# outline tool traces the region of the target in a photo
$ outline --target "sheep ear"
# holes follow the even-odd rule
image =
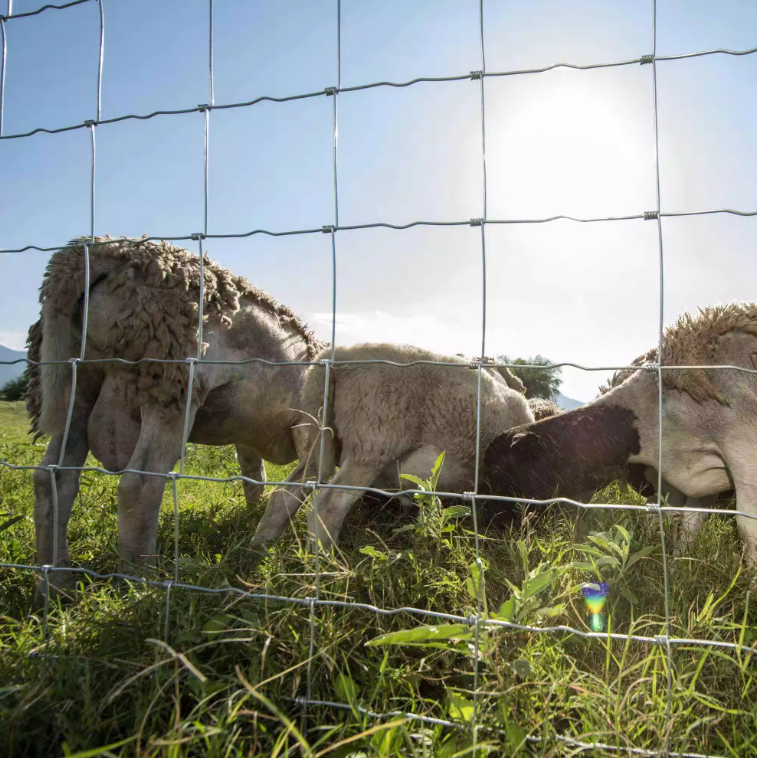
[[[511,447],[513,447],[526,437],[531,436],[537,436],[536,433],[523,431],[524,432],[519,432],[514,435],[513,436],[511,444]]]

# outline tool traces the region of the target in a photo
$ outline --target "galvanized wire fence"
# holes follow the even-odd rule
[[[0,75],[0,141],[28,138],[38,133],[57,134],[83,128],[90,131],[90,235],[84,246],[85,274],[82,339],[79,357],[46,363],[70,363],[72,387],[58,463],[45,466],[20,465],[0,460],[0,467],[13,470],[48,471],[53,495],[54,525],[53,562],[47,566],[0,562],[2,569],[36,572],[44,583],[46,601],[43,622],[47,624],[51,572],[84,574],[94,579],[119,578],[166,591],[164,634],[168,637],[172,591],[229,595],[260,601],[303,606],[309,609],[309,651],[305,695],[294,699],[306,711],[308,705],[354,711],[354,704],[315,700],[312,695],[316,634],[316,615],[320,607],[362,610],[382,616],[408,615],[433,620],[470,624],[474,629],[473,677],[473,717],[469,724],[415,714],[377,713],[358,707],[358,711],[371,718],[384,719],[399,715],[427,724],[471,730],[475,744],[479,730],[479,647],[481,629],[509,629],[541,634],[568,634],[590,639],[634,641],[664,647],[667,661],[667,707],[664,745],[658,751],[578,740],[557,734],[546,736],[529,735],[526,739],[535,743],[552,740],[579,750],[592,749],[640,755],[670,755],[670,728],[675,647],[697,646],[753,653],[753,647],[723,640],[674,637],[671,633],[669,576],[663,522],[664,513],[734,514],[741,518],[756,519],[757,515],[738,510],[667,505],[662,498],[662,373],[667,370],[695,369],[730,370],[756,375],[756,370],[730,365],[663,365],[664,279],[663,218],[715,214],[755,216],[757,212],[723,208],[668,213],[661,209],[658,136],[657,67],[660,62],[713,55],[743,56],[757,53],[757,47],[745,50],[716,49],[663,56],[657,56],[657,0],[652,0],[651,53],[629,60],[583,65],[559,63],[539,68],[494,72],[486,71],[484,1],[478,0],[480,69],[455,76],[417,78],[403,82],[380,81],[342,88],[341,83],[341,1],[337,0],[337,21],[335,30],[336,84],[319,91],[282,97],[261,96],[245,102],[215,104],[213,81],[213,0],[208,0],[208,103],[194,107],[101,119],[101,97],[105,34],[104,0],[79,0],[14,14],[9,0],[6,16],[0,16],[2,52]],[[315,596],[301,599],[251,592],[235,587],[209,588],[179,581],[179,508],[177,485],[179,479],[224,483],[240,481],[252,484],[282,485],[286,482],[261,482],[246,476],[214,477],[183,473],[190,427],[192,390],[198,364],[245,364],[257,362],[272,366],[317,365],[310,361],[270,361],[256,357],[234,362],[202,358],[204,307],[204,240],[250,237],[259,234],[279,236],[322,233],[330,235],[332,258],[332,306],[331,357],[317,362],[324,367],[323,419],[327,424],[329,373],[338,365],[378,363],[404,367],[426,364],[477,370],[475,477],[472,492],[438,492],[439,497],[460,497],[471,504],[476,562],[481,567],[477,506],[482,500],[543,505],[560,502],[582,509],[645,512],[658,520],[661,543],[665,617],[664,634],[652,636],[585,631],[565,625],[535,626],[508,622],[484,616],[478,600],[475,615],[465,616],[410,607],[382,608],[363,603],[325,599],[321,595],[319,551],[315,552]],[[544,224],[561,219],[582,223],[618,221],[655,221],[658,234],[659,288],[658,359],[654,366],[587,366],[567,362],[552,365],[590,371],[647,370],[657,372],[659,445],[657,502],[649,505],[585,503],[562,497],[543,500],[480,493],[481,379],[484,367],[511,367],[486,360],[486,227],[492,224]],[[199,113],[204,119],[203,231],[173,237],[151,236],[145,240],[196,241],[200,262],[197,354],[183,359],[86,359],[85,354],[89,310],[90,256],[92,249],[112,243],[95,239],[96,157],[96,130],[111,123]],[[565,215],[525,219],[490,219],[487,210],[485,83],[488,78],[540,74],[559,68],[584,70],[649,64],[654,106],[654,138],[656,207],[652,210],[614,217],[580,218]],[[400,225],[382,222],[340,226],[338,178],[338,99],[348,93],[381,87],[405,88],[420,83],[443,83],[469,79],[477,83],[480,94],[481,144],[481,217],[450,221],[415,221]],[[336,360],[337,234],[376,227],[403,230],[418,226],[465,226],[477,227],[480,232],[482,276],[481,356],[467,364],[438,361],[416,361],[400,363],[384,360]],[[333,121],[333,222],[320,228],[276,231],[257,229],[235,233],[210,233],[208,222],[208,181],[211,113],[216,110],[251,107],[263,101],[282,102],[317,97],[331,97]],[[180,461],[176,472],[156,472],[128,468],[114,472],[99,467],[63,465],[74,408],[78,366],[108,361],[130,366],[145,362],[187,364],[189,374]],[[162,478],[171,483],[174,519],[174,579],[159,581],[121,573],[102,574],[86,569],[58,565],[58,495],[56,474],[71,471],[119,476],[130,473]],[[44,12],[60,11],[88,3],[96,3],[100,25],[96,96],[92,120],[57,128],[37,128],[24,133],[4,134],[3,124],[8,38],[15,23],[23,23]],[[318,517],[318,491],[325,489],[357,490],[391,497],[395,493],[371,487],[325,483],[320,465],[316,482],[309,482],[316,522]],[[47,247],[30,245],[0,251],[5,254],[57,250],[64,246]],[[675,754],[700,758],[698,753]],[[43,361],[25,361],[40,366]],[[6,366],[20,361],[2,361]]]

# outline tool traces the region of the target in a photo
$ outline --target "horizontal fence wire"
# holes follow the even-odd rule
[[[659,410],[658,502],[646,505],[589,503],[558,497],[541,500],[480,493],[477,474],[472,492],[436,492],[439,497],[462,498],[472,504],[476,561],[480,564],[476,506],[479,501],[541,505],[560,503],[582,509],[640,511],[658,517],[662,528],[663,514],[718,514],[757,519],[757,515],[734,509],[669,506],[662,501],[662,372],[668,370],[730,370],[757,375],[757,370],[733,365],[662,365],[664,272],[663,261],[662,219],[717,214],[751,217],[757,212],[726,208],[665,212],[660,206],[656,63],[715,55],[745,56],[757,53],[757,48],[741,50],[715,49],[672,55],[656,54],[656,0],[653,0],[653,53],[629,60],[587,64],[559,63],[537,68],[489,72],[485,66],[483,0],[479,0],[479,17],[481,70],[455,76],[419,77],[403,82],[381,81],[341,87],[341,2],[337,0],[337,85],[320,91],[280,97],[266,95],[242,102],[215,104],[213,74],[213,0],[208,0],[208,68],[209,102],[195,107],[101,119],[105,24],[102,0],[78,0],[57,5],[49,4],[32,11],[13,14],[9,1],[7,14],[0,17],[2,37],[2,69],[0,73],[0,140],[22,139],[40,133],[56,134],[88,127],[91,136],[90,239],[84,246],[86,284],[89,280],[90,249],[120,241],[95,239],[96,127],[119,122],[200,112],[204,117],[203,232],[175,237],[145,237],[140,240],[198,241],[200,263],[200,292],[198,306],[198,355],[184,359],[85,359],[89,289],[86,285],[80,357],[64,361],[0,360],[0,365],[43,365],[70,363],[72,375],[71,396],[57,465],[19,465],[0,460],[0,469],[48,472],[51,480],[55,528],[52,565],[0,563],[2,569],[37,573],[44,583],[46,600],[43,623],[47,626],[50,574],[66,573],[85,576],[92,580],[121,580],[166,591],[164,634],[168,639],[172,589],[305,607],[310,611],[310,655],[307,672],[307,696],[294,698],[306,714],[308,706],[355,711],[375,720],[400,717],[432,725],[459,729],[471,728],[475,747],[478,731],[492,733],[491,728],[478,724],[478,654],[474,655],[473,725],[398,711],[379,713],[355,705],[312,699],[312,664],[315,635],[315,608],[328,607],[369,612],[381,616],[409,615],[422,618],[467,624],[475,628],[475,647],[478,652],[480,630],[523,631],[539,634],[560,634],[607,641],[632,641],[666,648],[668,685],[666,728],[671,718],[673,648],[721,648],[751,655],[757,647],[724,640],[677,637],[671,635],[666,545],[660,528],[666,608],[663,622],[645,622],[650,626],[664,625],[665,634],[645,635],[585,631],[565,625],[539,626],[508,622],[483,616],[479,605],[472,617],[410,607],[384,608],[355,601],[331,600],[320,596],[319,550],[315,554],[315,596],[302,598],[257,593],[230,586],[212,588],[180,581],[178,480],[183,480],[280,486],[293,482],[262,482],[246,476],[212,477],[184,473],[187,446],[192,424],[192,386],[201,365],[239,365],[258,363],[273,367],[320,365],[325,367],[324,423],[328,406],[328,375],[333,366],[357,364],[382,364],[405,368],[428,365],[477,370],[478,388],[476,412],[476,473],[480,462],[481,380],[484,369],[518,367],[545,370],[568,367],[589,371],[656,371],[658,379]],[[417,227],[480,226],[482,254],[482,355],[486,350],[486,258],[485,227],[491,224],[543,224],[562,220],[583,223],[642,220],[657,222],[659,255],[660,313],[657,363],[638,366],[590,366],[569,362],[544,365],[514,364],[479,357],[469,361],[419,360],[402,363],[382,359],[336,360],[336,233],[377,228],[405,230]],[[653,71],[657,209],[629,215],[588,218],[560,215],[531,219],[488,219],[486,205],[485,108],[484,83],[486,79],[544,73],[558,69],[589,70],[635,65],[650,65]],[[481,118],[482,218],[453,221],[414,221],[404,224],[381,222],[340,226],[338,209],[337,100],[340,95],[379,88],[404,88],[424,83],[446,83],[466,80],[479,81]],[[270,361],[259,357],[232,361],[202,359],[204,260],[203,239],[243,239],[259,234],[277,236],[329,233],[332,247],[332,319],[331,360],[312,361]],[[210,233],[208,225],[209,129],[211,111],[248,107],[264,102],[282,103],[322,96],[333,97],[333,178],[334,224],[312,229],[277,231],[259,229],[238,233]],[[186,364],[189,372],[179,471],[154,472],[128,468],[113,472],[97,466],[64,466],[79,366],[91,363],[115,363],[130,367],[147,362]],[[56,473],[69,471],[111,475],[136,474],[164,479],[172,485],[174,520],[174,579],[157,581],[120,572],[99,573],[89,569],[58,565],[58,502]],[[95,1],[99,7],[100,32],[95,119],[59,128],[40,127],[27,132],[7,135],[3,133],[5,76],[7,61],[6,23],[54,10],[64,10]],[[685,758],[712,758],[699,753],[669,753],[670,734],[667,729],[663,752],[583,740],[564,735],[527,735],[526,740],[535,743],[560,742],[580,751],[601,750],[637,755],[679,755]],[[312,493],[317,524],[317,492],[329,489],[366,492],[393,498],[400,491],[323,482],[320,469],[317,480],[303,483]],[[29,245],[0,253],[51,252],[65,248]],[[400,494],[413,495],[423,491],[409,488]]]
[[[144,363],[227,365],[241,365],[258,363],[274,367],[299,366],[350,365],[386,365],[402,368],[425,365],[464,369],[477,369],[479,361],[475,360],[465,363],[448,360],[415,360],[407,362],[401,362],[384,359],[362,359],[295,361],[273,361],[261,358],[253,358],[233,360],[187,358],[179,359],[144,358],[132,360],[113,357],[109,358],[38,361],[22,358],[6,361],[0,361],[0,365],[13,365],[24,363],[34,366],[76,364],[93,364],[114,363],[130,366],[134,366]],[[487,369],[500,368],[531,369],[545,371],[568,367],[590,372],[625,371],[674,371],[695,370],[734,371],[749,374],[757,374],[757,369],[752,369],[732,364],[664,364],[605,366],[589,366],[568,362],[558,362],[546,364],[517,364],[505,362],[482,362],[483,367]]]
[[[276,231],[261,229],[235,233],[204,233],[205,239],[245,239],[261,234],[267,236],[278,237],[324,233],[339,232],[383,228],[402,231],[412,228],[423,227],[481,226],[481,219],[470,219],[458,221],[446,221],[420,220],[402,224],[394,224],[387,222],[376,222],[354,225],[332,226],[296,230]],[[586,218],[561,215],[532,219],[487,219],[486,225],[529,225],[544,224],[562,220],[580,223],[593,223],[636,220],[657,220],[657,211],[648,211],[640,214]],[[668,212],[660,212],[659,217],[664,218],[725,214],[747,217],[757,216],[757,211],[745,211],[727,208],[717,208],[692,211]],[[30,251],[53,252],[76,246],[63,243],[55,246],[28,245],[18,248],[0,248],[0,254],[16,254]],[[146,235],[136,240],[141,242],[154,241],[184,242],[196,239],[196,233],[184,235],[174,236]],[[114,239],[93,242],[90,246],[101,246],[123,242],[122,240]],[[88,122],[88,127],[95,122]]]
[[[757,515],[736,509],[710,508],[687,506],[672,506],[657,503],[645,505],[629,504],[587,503],[564,497],[537,499],[468,492],[450,492],[435,490],[437,497],[499,502],[515,504],[540,505],[564,504],[587,510],[614,510],[647,512],[657,514],[658,509],[671,514],[695,513],[744,517],[748,519],[757,519]],[[119,477],[125,474],[136,474],[140,476],[162,478],[169,480],[174,478],[193,481],[204,481],[220,484],[240,482],[256,485],[277,486],[299,486],[291,481],[258,480],[241,475],[226,477],[214,477],[171,472],[161,473],[128,468],[115,471],[93,466],[29,465],[16,465],[0,459],[0,468],[21,471],[31,471],[66,472],[97,473]],[[327,483],[317,485],[318,489],[330,489],[346,491],[357,491],[389,498],[402,495],[428,494],[428,491],[418,489],[390,490],[358,485],[342,485]],[[303,483],[309,488],[316,488],[316,481]]]
[[[395,88],[404,88],[423,83],[444,83],[481,78],[497,78],[544,73],[558,69],[578,70],[580,71],[627,66],[635,64],[651,64],[655,62],[676,60],[721,54],[735,56],[745,56],[757,53],[757,48],[742,50],[714,49],[667,56],[657,56],[645,55],[634,59],[612,62],[589,64],[555,63],[544,67],[497,72],[473,72],[453,76],[439,77],[420,77],[403,82],[380,81],[339,88],[340,94],[363,91],[382,87]],[[127,114],[97,121],[98,125],[117,123],[129,120],[147,120],[160,116],[181,115],[201,111],[206,109],[223,110],[248,107],[264,102],[280,103],[331,95],[333,88],[327,88],[323,90],[280,97],[265,95],[246,101],[215,105],[205,104],[187,108],[155,111],[145,114]],[[38,127],[27,132],[3,135],[0,139],[7,140],[25,138],[39,133],[54,134],[72,131],[86,127],[85,122],[56,128]],[[6,22],[23,16],[4,17]],[[93,2],[97,0],[81,0],[85,2]]]
[[[62,573],[73,574],[82,574],[92,579],[103,580],[119,579],[136,584],[165,590],[176,589],[215,595],[229,594],[244,599],[305,607],[318,606],[370,612],[378,616],[387,617],[407,614],[439,621],[452,622],[474,626],[478,617],[481,628],[507,630],[540,634],[554,634],[559,633],[583,638],[622,642],[631,641],[653,645],[669,644],[684,647],[698,647],[726,649],[751,654],[757,651],[757,642],[749,645],[721,640],[698,638],[671,637],[667,641],[664,635],[644,635],[586,631],[566,625],[540,626],[516,623],[497,619],[432,611],[412,606],[391,608],[384,608],[367,603],[309,597],[290,597],[261,592],[257,593],[230,586],[214,588],[181,582],[175,579],[167,580],[153,580],[120,572],[100,573],[90,569],[65,566],[54,567],[50,565],[38,566],[27,564],[1,562],[0,568],[38,573],[43,576]]]

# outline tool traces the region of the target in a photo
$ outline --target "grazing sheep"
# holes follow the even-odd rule
[[[528,400],[529,405],[534,415],[536,421],[561,414],[563,410],[554,400],[535,397]]]
[[[579,409],[504,433],[492,442],[485,455],[484,476],[495,494],[542,499],[558,496],[582,498],[624,475],[630,463],[655,469],[658,464],[658,376],[656,370],[640,369],[595,400]],[[731,370],[678,370],[663,370],[663,477],[668,486],[689,498],[708,498],[735,487],[739,509],[757,516],[757,487],[753,473],[757,457],[757,376]],[[686,314],[664,334],[662,365],[733,365],[751,369],[757,368],[757,304],[731,304],[723,307],[705,308],[696,319]],[[749,560],[757,559],[757,520],[739,517],[739,529]],[[694,517],[688,528],[695,530],[700,520]],[[646,356],[656,361],[656,350]]]
[[[657,493],[658,479],[657,466],[647,466],[640,464],[629,464],[622,479],[640,494],[646,497],[650,504],[658,501]],[[663,479],[662,484],[662,498],[666,500],[667,505],[676,507],[711,508],[715,506],[720,498],[733,499],[733,490],[697,498],[687,496]],[[677,540],[682,543],[694,538],[707,515],[700,513],[679,513],[673,514]],[[601,396],[620,385],[636,372],[632,369],[624,369],[615,373],[599,390]],[[653,349],[631,361],[630,365],[639,367],[656,362],[657,351]]]
[[[326,425],[334,432],[325,432],[322,461],[316,419],[323,404],[324,368],[316,365],[308,370],[300,408],[303,412],[300,463],[287,480],[298,485],[281,487],[274,493],[253,539],[258,544],[279,536],[302,503],[305,493],[302,483],[317,476],[320,461],[325,482],[339,469],[331,484],[367,487],[398,479],[397,470],[427,479],[439,453],[446,453],[438,486],[441,491],[461,492],[473,489],[474,481],[476,435],[477,371],[425,364],[403,367],[381,364],[343,364],[331,366],[330,408]],[[481,450],[502,430],[534,420],[523,394],[508,387],[501,373],[485,370],[481,377]],[[323,545],[336,540],[350,506],[360,497],[360,490],[324,489],[318,495],[319,522],[316,526],[311,512],[310,531]],[[403,363],[419,360],[457,362],[465,366],[467,361],[434,354],[416,347],[383,344],[366,344],[336,350],[336,361],[379,359]]]
[[[134,361],[146,358],[181,360],[197,356],[200,257],[166,243],[141,240],[97,238],[98,245],[90,247],[91,282],[85,359],[120,358]],[[131,469],[166,474],[181,456],[189,372],[187,364],[146,362],[131,366],[114,363],[84,363],[78,366],[76,393],[63,467],[81,467],[90,449],[108,471]],[[294,407],[300,394],[306,366],[275,367],[255,362],[239,365],[196,364],[189,417],[190,441],[211,445],[235,444],[242,474],[260,481],[265,479],[263,459],[285,465],[297,456]],[[206,257],[204,263],[204,319],[202,353],[204,359],[237,361],[254,357],[274,361],[309,361],[323,347],[290,310]],[[29,331],[29,357],[34,360],[67,361],[80,353],[84,296],[84,239],[77,239],[51,257],[41,289],[41,319]],[[166,479],[127,472],[119,481],[119,551],[126,570],[137,571],[155,555],[157,521]],[[58,464],[71,391],[71,366],[66,363],[29,367],[30,387],[27,405],[35,432],[52,436],[42,465]],[[54,508],[50,472],[41,469],[34,473],[37,558],[39,564],[68,566],[67,526],[79,483],[79,471],[56,472],[58,503],[58,555],[53,555]],[[246,484],[245,493],[250,502],[262,495],[262,486]],[[70,583],[70,574],[51,576],[59,586]]]

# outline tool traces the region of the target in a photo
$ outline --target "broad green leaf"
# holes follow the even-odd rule
[[[622,595],[631,605],[635,605],[639,602],[638,598],[631,590],[625,587],[620,590],[621,597]]]
[[[557,573],[554,569],[550,569],[523,583],[522,596],[525,601],[550,585],[557,577]]]
[[[453,639],[470,639],[472,635],[472,628],[466,624],[444,624],[433,626],[423,626],[382,635],[367,642],[365,646],[402,645],[418,645],[422,646],[427,643]]]
[[[623,548],[614,541],[603,536],[589,535],[588,539],[605,548],[606,552],[612,552],[616,553],[622,557],[624,552]]]
[[[511,597],[501,605],[498,613],[495,617],[507,622],[512,622],[515,613],[516,601],[514,597]]]
[[[631,536],[626,528],[616,523],[615,527],[617,530],[623,537],[627,543],[631,543]]]
[[[621,564],[616,557],[610,555],[606,555],[596,561],[597,566],[618,566]]]
[[[468,722],[472,721],[474,708],[472,701],[459,694],[450,692],[448,695],[448,708],[450,716],[454,719]]]
[[[426,485],[426,481],[414,475],[410,474],[401,474],[401,479],[405,479],[412,482],[416,484],[420,489],[425,490],[427,489]]]
[[[445,456],[444,450],[438,457],[435,462],[432,468],[431,477],[431,486],[432,490],[436,491],[438,483]]]
[[[450,506],[452,507],[445,508],[442,512],[445,521],[453,518],[457,518],[464,517],[470,514],[470,509],[465,506]]]
[[[365,546],[360,548],[359,552],[366,555],[378,560],[385,561],[387,560],[387,555],[372,546]]]

